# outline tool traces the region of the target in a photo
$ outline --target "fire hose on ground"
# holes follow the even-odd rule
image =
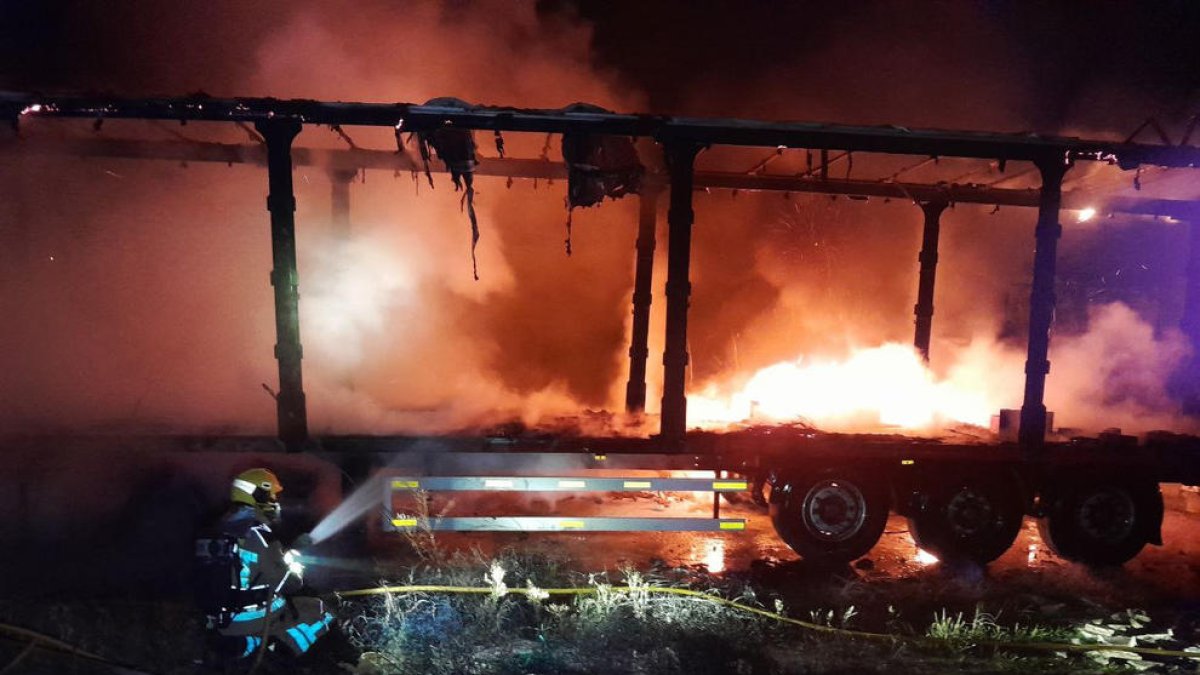
[[[881,633],[841,628],[802,620],[693,589],[649,586],[605,586],[605,592],[685,596],[712,603],[818,633],[878,642],[915,644],[930,647],[947,644],[955,639]],[[406,585],[368,588],[336,592],[331,595],[340,598],[352,598],[379,595],[420,593],[470,595],[503,595],[590,596],[600,593],[597,587],[545,588],[506,588],[499,592],[493,587],[434,585]],[[1121,652],[1155,657],[1200,660],[1200,653],[1149,647],[1114,645],[1094,645],[1033,641],[1017,641],[986,639],[961,640],[973,646],[1007,651],[1060,653]],[[55,638],[21,627],[0,623],[0,633],[30,642],[28,646],[0,671],[0,675],[12,671],[34,648],[42,648],[69,654],[91,661],[105,664],[125,673],[145,675],[145,671],[87,652]]]

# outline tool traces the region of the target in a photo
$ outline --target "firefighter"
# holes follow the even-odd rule
[[[229,507],[214,528],[196,541],[197,600],[206,615],[210,646],[222,661],[245,659],[264,649],[277,655],[299,657],[306,654],[335,628],[334,618],[319,598],[296,595],[303,585],[303,567],[295,550],[285,550],[270,527],[280,519],[279,494],[283,489],[274,472],[264,468],[254,468],[238,474],[232,481]]]

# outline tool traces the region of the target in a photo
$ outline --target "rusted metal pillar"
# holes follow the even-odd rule
[[[948,205],[947,201],[929,201],[919,203],[924,215],[923,244],[918,258],[920,266],[917,304],[914,308],[915,318],[915,331],[914,344],[927,364],[930,359],[930,348],[932,321],[934,310],[933,302],[940,230],[940,216]]]
[[[692,197],[694,173],[694,160],[700,148],[698,144],[688,141],[667,141],[665,149],[665,158],[670,177],[670,199],[668,215],[668,265],[666,287],[667,310],[664,355],[664,376],[660,434],[670,443],[682,442],[686,429],[687,402],[685,394],[687,355],[687,317],[690,294],[689,274],[692,227],[694,220]]]
[[[292,142],[301,130],[301,123],[289,120],[265,120],[256,122],[255,127],[266,141],[268,152],[269,190],[267,205],[271,219],[273,266],[270,278],[274,291],[277,340],[275,350],[279,374],[279,389],[276,395],[278,436],[290,453],[300,451],[308,436],[305,393],[302,384],[302,349],[300,340],[298,302],[298,279],[295,240],[295,199],[293,191],[291,149]]]
[[[1037,226],[1035,230],[1036,244],[1029,314],[1029,326],[1024,397],[1020,415],[1019,442],[1026,447],[1036,447],[1044,444],[1046,429],[1046,408],[1044,404],[1045,380],[1050,368],[1048,357],[1050,334],[1056,304],[1055,283],[1057,244],[1062,232],[1059,216],[1062,180],[1069,167],[1063,155],[1045,157],[1036,163],[1042,178]]]
[[[358,174],[358,170],[336,169],[330,169],[329,174],[331,182],[331,201],[332,223],[335,233],[342,238],[347,238],[350,233],[350,184]]]
[[[630,361],[629,377],[626,389],[626,412],[639,413],[644,411],[646,399],[646,366],[649,353],[648,340],[652,294],[653,267],[656,244],[657,210],[660,187],[652,182],[646,182],[639,197],[639,225],[636,250],[635,284],[632,298],[633,316],[629,353]]]

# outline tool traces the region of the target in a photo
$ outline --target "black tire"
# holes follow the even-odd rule
[[[1019,483],[1012,476],[970,474],[961,476],[947,476],[945,480],[923,492],[924,499],[908,518],[910,532],[917,546],[948,563],[971,563],[985,565],[1002,555],[1014,542],[1020,530],[1025,510],[1025,503]]]
[[[871,480],[865,473],[854,468],[834,468],[803,476],[786,474],[774,483],[770,500],[770,514],[775,530],[783,541],[806,560],[827,564],[845,563],[861,557],[871,550],[880,537],[886,524],[889,510],[889,497],[886,485],[879,481]]]
[[[1109,478],[1089,481],[1059,489],[1045,498],[1045,515],[1038,520],[1039,531],[1043,539],[1057,555],[1072,561],[1099,566],[1118,566],[1135,557],[1148,542],[1156,538],[1163,516],[1162,495],[1154,482]]]

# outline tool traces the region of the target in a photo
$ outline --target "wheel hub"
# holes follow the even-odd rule
[[[1113,488],[1107,488],[1092,493],[1082,500],[1077,512],[1077,520],[1080,530],[1092,539],[1109,544],[1119,543],[1129,537],[1133,531],[1136,509],[1131,496],[1124,490]]]
[[[860,490],[853,484],[840,480],[825,480],[811,487],[804,499],[802,513],[805,526],[814,536],[827,541],[838,542],[851,538],[860,531],[866,518],[866,502]]]
[[[955,535],[966,537],[976,535],[988,528],[994,519],[995,510],[990,499],[984,494],[970,487],[964,487],[954,494],[947,504],[946,511],[948,524]]]

